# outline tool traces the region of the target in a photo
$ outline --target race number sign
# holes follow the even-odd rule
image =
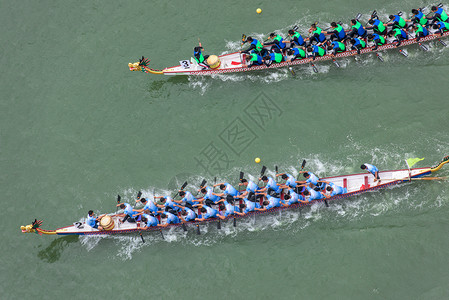
[[[185,69],[189,69],[191,65],[191,62],[188,60],[182,60],[181,62],[180,60],[180,65]]]

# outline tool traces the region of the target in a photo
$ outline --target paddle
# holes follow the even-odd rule
[[[311,62],[311,66],[312,66],[314,72],[317,73],[318,73],[318,69],[316,67],[313,62]]]
[[[340,68],[340,66],[338,62],[337,62],[335,58],[332,59],[334,64],[339,68]]]
[[[155,200],[155,189],[153,189],[153,203]],[[162,230],[162,229],[161,227],[160,232],[163,240],[164,239],[165,240]]]
[[[200,185],[199,187],[200,187],[196,195],[196,198],[199,194],[201,189],[204,188],[205,184],[206,185],[207,182],[204,178]]]
[[[296,76],[296,74],[293,69],[292,67],[287,68],[289,69],[292,75],[292,76]]]
[[[218,218],[217,229],[221,229],[221,220],[222,219]],[[215,176],[214,178],[214,182],[213,191],[214,193],[216,181],[217,180]]]
[[[375,9],[371,15],[371,16],[370,20],[374,19],[374,18],[378,17],[377,12]],[[366,22],[365,26],[368,25],[369,21],[367,22]]]
[[[447,44],[439,38],[438,37],[438,41],[445,47],[447,47]]]
[[[381,57],[380,53],[376,52],[376,55],[378,59],[382,62],[384,62],[384,60],[382,56]]]
[[[358,13],[355,18],[355,20],[357,20],[358,21],[362,15],[361,13]]]
[[[419,42],[418,44],[421,48],[422,49],[425,51],[428,51],[429,50],[428,47]]]
[[[399,49],[399,53],[405,56],[406,57],[408,57],[408,53],[403,49]]]
[[[198,235],[202,234],[200,232],[199,223],[196,224],[197,228],[197,235]]]
[[[241,46],[242,46],[246,43],[246,39],[248,37],[244,34],[242,34],[242,42]]]

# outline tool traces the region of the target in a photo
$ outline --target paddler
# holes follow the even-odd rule
[[[280,53],[276,51],[280,51],[276,49],[274,49],[274,51],[264,57],[263,62],[264,62],[266,66],[270,66],[273,63],[279,63],[285,60],[284,56]]]
[[[278,35],[280,34],[270,33],[268,40],[269,39],[273,40],[272,42],[264,43],[265,47],[267,45],[274,45],[271,49],[271,51],[274,51],[274,49],[278,49],[280,51],[284,51],[284,50],[286,47],[286,45],[283,40],[282,36]]]
[[[210,206],[214,204],[218,204],[218,202],[221,198],[213,193],[213,189],[210,187],[206,187],[208,186],[201,188],[200,192],[204,194],[204,196],[200,198],[199,198],[194,202],[196,202],[202,203],[204,200],[205,205]]]
[[[366,164],[362,164],[361,167],[362,170],[366,170],[374,176],[374,181],[381,181],[379,175],[379,171],[377,167],[371,164],[364,163]]]
[[[440,22],[447,22],[448,20],[448,16],[446,12],[444,11],[442,7],[433,6],[432,5],[431,10],[434,14],[433,16],[428,18],[428,20],[433,20],[433,23]]]
[[[260,211],[265,211],[269,209],[277,207],[282,207],[280,206],[286,204],[278,197],[271,196],[266,193],[257,193],[257,194],[266,196],[267,200],[266,199],[263,203],[263,208],[257,208],[256,206],[255,210]]]
[[[181,220],[176,215],[171,213],[172,212],[165,211],[161,216],[161,218],[166,218],[166,223],[163,225],[159,224],[156,226],[167,226],[169,224],[177,224],[181,223]]]
[[[213,193],[213,195],[220,197],[226,198],[226,201],[230,203],[234,203],[234,197],[239,196],[240,194],[231,184],[227,183],[219,183],[212,186],[214,187],[219,186],[220,190],[224,191],[222,192],[224,193]]]
[[[313,189],[307,186],[304,192],[302,193],[306,196],[306,200],[308,197],[308,202],[312,201],[313,200],[317,200],[325,198],[320,192],[316,191]],[[299,201],[302,202],[306,202],[307,204],[307,201]]]
[[[182,221],[186,222],[190,221],[194,221],[197,217],[196,213],[191,209],[187,207],[183,207],[181,212],[180,217],[182,220]]]
[[[281,189],[288,188],[296,188],[297,184],[296,182],[296,178],[290,174],[286,173],[280,173],[275,175],[277,176],[275,177],[281,176],[282,179],[285,180],[285,183],[279,185]]]
[[[328,41],[328,52],[333,51],[333,55],[335,55],[338,53],[340,53],[346,51],[346,47],[345,44],[339,41],[334,41],[332,42]]]
[[[145,225],[141,228],[144,230],[146,230],[151,227],[157,227],[159,223],[158,219],[152,215],[148,213],[143,213],[141,219],[141,223],[142,221]],[[147,212],[149,212],[148,210]]]
[[[245,196],[248,200],[253,201],[255,202],[256,200],[255,194],[260,188],[259,186],[252,181],[250,180],[251,181],[246,180],[248,179],[242,178],[240,183],[238,184],[241,185],[246,186],[246,190],[238,197],[240,198],[244,198]]]
[[[403,29],[395,28],[389,32],[388,36],[393,37],[395,38],[393,42],[397,42],[397,43],[396,47],[399,47],[402,41],[408,39],[408,35],[407,34]]]
[[[361,50],[361,49],[366,48],[366,42],[362,39],[357,38],[353,38],[350,42],[352,45],[351,49],[353,50],[357,50],[357,52],[360,56]]]
[[[223,212],[223,215],[219,214],[217,214],[217,217],[221,218],[219,219],[224,219],[229,216],[232,215],[240,213],[240,208],[237,206],[235,206],[224,200],[223,201],[222,199],[223,203],[220,203],[219,207],[221,212]]]
[[[304,47],[298,47],[300,48],[295,47],[287,50],[287,55],[289,56],[293,56],[290,60],[290,62],[292,62],[297,59],[302,59],[307,57],[306,52]]]
[[[243,199],[244,203],[240,204],[240,210],[243,211],[236,214],[240,215],[244,215],[255,210],[255,208],[261,208],[260,204],[257,202],[249,201],[248,199],[244,198]]]
[[[433,25],[433,29],[438,30],[438,32],[441,34],[439,35],[443,35],[443,33],[449,30],[449,23],[445,22],[441,22],[441,21]]]
[[[379,35],[386,35],[387,33],[387,29],[385,25],[378,19],[373,19],[373,18],[368,21],[368,22],[371,26],[370,27],[366,27],[366,30],[372,29],[374,32],[375,33]]]
[[[305,46],[305,41],[299,32],[292,29],[291,28],[288,32],[288,34],[291,38],[291,40],[289,41],[285,41],[283,42],[288,43],[292,44],[289,46],[293,47],[294,45],[301,46]]]
[[[276,183],[276,182],[273,178],[265,176],[263,176],[260,178],[258,179],[261,180],[266,184],[265,187],[259,190],[259,194],[261,192],[265,192],[265,191],[270,195],[276,194],[277,195],[281,193],[281,189],[280,188]]]
[[[331,22],[331,27],[333,31],[328,31],[325,33],[330,34],[331,34],[331,36],[330,40],[335,40],[340,42],[346,38],[346,33],[343,27],[339,24],[335,22]]]
[[[86,222],[87,225],[95,229],[102,231],[104,230],[102,226],[99,225],[100,220],[106,215],[104,214],[96,218],[93,211],[91,210],[89,210]]]
[[[303,173],[303,176],[307,179],[304,181],[297,181],[297,183],[302,184],[307,184],[305,185],[311,188],[317,188],[318,190],[322,189],[321,190],[325,188],[325,184],[320,180],[318,176],[317,176],[313,173],[309,171],[301,171],[298,173]]]
[[[427,24],[428,20],[421,10],[422,9],[412,9],[412,11],[411,11],[413,14],[414,15],[412,19],[408,20],[405,21],[410,22],[417,23],[423,25],[423,26]]]
[[[158,208],[154,202],[152,201],[147,201],[146,198],[141,198],[140,200],[136,200],[136,202],[140,201],[144,206],[143,208],[138,210],[136,209],[133,210],[140,213],[147,210],[151,213],[155,215],[158,215],[160,212]]]
[[[417,42],[422,38],[428,36],[429,33],[427,29],[420,24],[417,23],[413,25],[413,30],[414,30]]]
[[[305,199],[301,194],[297,194],[293,189],[289,189],[287,194],[284,195],[284,201],[287,200],[289,201],[286,204],[289,206],[293,204],[299,203],[299,200],[305,200]]]
[[[327,184],[326,191],[329,192],[329,195],[326,195],[324,191],[320,192],[327,198],[337,195],[344,194],[348,192],[346,188],[339,186],[331,182],[323,181]]]
[[[314,61],[318,55],[320,57],[325,56],[326,52],[323,48],[316,45],[309,45],[307,49],[308,53],[311,53],[313,58]]]
[[[249,36],[248,38],[247,36],[246,42],[248,42],[250,44],[248,49],[239,52],[241,53],[250,54],[250,53],[254,53],[259,55],[262,56],[264,55],[266,51],[263,47],[262,43],[260,41]]]
[[[117,216],[125,218],[123,220],[119,220],[120,223],[125,223],[123,222],[127,221],[130,223],[134,223],[136,222],[135,217],[137,213],[132,207],[130,204],[126,203],[120,203],[116,205],[125,211],[124,212],[120,214],[117,214]]]
[[[393,29],[398,28],[398,29],[402,29],[402,28],[406,27],[407,23],[406,22],[401,16],[397,15],[390,15],[389,18],[391,22],[392,23],[388,23],[387,26],[393,26]]]
[[[367,32],[365,29],[358,20],[354,19],[352,19],[351,22],[351,28],[352,28],[351,32],[348,33],[348,37],[353,38],[356,34],[358,37],[365,38],[367,34]]]
[[[309,38],[309,45],[311,45],[314,40],[318,45],[326,40],[326,38],[321,28],[317,26],[317,23],[313,23],[315,24],[312,24],[310,30],[309,28],[309,32],[313,35]]]
[[[203,221],[207,219],[214,218],[216,218],[218,213],[218,210],[212,208],[205,205],[199,204],[195,205],[199,207],[202,214],[201,218],[197,218],[194,220],[199,221]]]
[[[204,52],[204,49],[201,44],[201,42],[199,42],[199,46],[195,47],[194,48],[194,58],[198,65],[202,67],[203,71],[204,70],[208,68],[207,61],[206,61],[209,56],[210,55],[205,55],[205,57],[202,53],[203,50]]]
[[[373,33],[368,35],[368,41],[370,41],[374,42],[374,47],[373,49],[374,51],[378,49],[378,46],[384,45],[386,41],[384,37],[376,33]]]
[[[193,196],[191,192],[182,190],[181,189],[178,193],[181,198],[182,196],[181,200],[178,201],[174,200],[173,201],[179,204],[181,204],[188,208],[193,209],[193,205],[196,204],[195,202],[197,199]]]
[[[165,210],[165,212],[170,212],[175,214],[180,211],[179,207],[176,206],[175,204],[176,204],[170,196],[156,196],[155,199],[160,198],[161,205],[157,204],[156,205],[157,207],[166,209]]]
[[[262,56],[256,53],[250,53],[252,54],[247,54],[245,59],[246,63],[243,63],[243,67],[250,68],[253,66],[263,65],[263,60]]]

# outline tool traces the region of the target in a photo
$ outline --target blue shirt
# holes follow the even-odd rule
[[[251,192],[255,193],[259,188],[253,181],[249,181],[247,187],[246,186],[246,190],[249,194]]]
[[[247,213],[255,210],[255,208],[261,208],[260,204],[256,202],[249,201],[249,200],[245,198],[244,201],[246,206],[243,212],[246,214]]]
[[[264,208],[269,209],[276,207],[280,207],[281,205],[281,199],[279,198],[277,198],[267,195],[267,199],[270,203]]]
[[[206,187],[207,192],[206,193],[204,197],[202,198],[207,199],[208,199],[212,201],[216,204],[221,198],[218,196],[211,194],[213,193],[213,189],[210,187]]]
[[[280,193],[281,189],[280,188],[276,183],[273,178],[269,177],[268,178],[268,182],[266,186],[267,189],[271,188],[276,193]]]
[[[288,178],[285,183],[287,185],[291,187],[296,187],[297,183],[296,184],[296,180],[292,175],[288,174],[285,174],[289,177]]]
[[[188,214],[184,217],[185,221],[188,221],[195,220],[196,216],[195,212],[189,208],[187,207],[184,208],[184,209],[187,213]]]
[[[184,202],[182,203],[188,203],[192,205],[197,204],[192,200],[196,200],[196,198],[190,193],[192,192],[186,191],[185,194],[184,198],[183,198],[180,200]]]
[[[203,207],[208,211],[203,215],[204,220],[205,219],[212,218],[215,218],[218,212],[217,210],[204,205]]]
[[[88,226],[93,227],[96,225],[96,218],[93,216],[89,216],[88,214],[87,218],[87,222],[86,222]]]
[[[307,173],[311,176],[306,180],[306,183],[312,183],[314,185],[318,185],[318,181],[319,179],[316,175],[310,172]]]
[[[144,206],[143,211],[148,210],[155,214],[158,214],[158,210],[159,210],[157,206],[151,201],[148,201],[146,205]]]
[[[179,218],[173,214],[168,212],[165,212],[165,213],[167,216],[167,224],[176,224],[181,222]]]
[[[223,184],[226,186],[225,190],[223,192],[224,194],[233,196],[234,197],[239,195],[239,193],[233,186],[228,183]]]
[[[226,217],[230,215],[233,215],[235,211],[236,212],[240,212],[240,211],[239,207],[235,206],[232,205],[227,202],[225,202],[225,205],[226,209],[224,213],[225,218]]]
[[[178,212],[178,211],[182,210],[178,207],[174,205],[177,204],[173,201],[171,197],[167,196],[165,197],[165,201],[164,205],[165,207],[169,207],[173,209],[173,210]]]
[[[133,211],[133,209],[131,205],[127,203],[124,203],[125,207],[124,212],[126,214],[130,217],[133,218],[136,213],[137,215],[137,212]]]
[[[373,174],[374,176],[377,171],[378,173],[378,168],[373,165],[369,164],[364,164],[369,172]]]
[[[146,224],[147,227],[153,227],[157,226],[159,222],[158,223],[158,219],[150,215],[146,214],[142,214],[142,216],[143,216],[148,220]]]
[[[324,196],[319,192],[318,192],[311,188],[310,187],[306,187],[310,194],[309,198],[309,202],[313,200],[316,200],[324,198]]]
[[[334,189],[333,190],[330,195],[331,196],[333,196],[341,194],[347,193],[347,189],[337,185],[331,182],[329,185],[330,186]]]
[[[303,196],[296,193],[293,189],[289,189],[288,192],[291,198],[289,199],[287,204],[290,205],[294,204],[295,203],[299,203],[298,199],[303,200],[304,200],[304,198]]]

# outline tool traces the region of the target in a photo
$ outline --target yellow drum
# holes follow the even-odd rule
[[[221,64],[221,62],[218,56],[214,55],[210,55],[207,59],[207,63],[210,68],[213,69],[219,68]]]
[[[102,218],[100,221],[100,225],[105,231],[109,231],[113,229],[115,225],[112,217],[108,215],[107,215],[103,217]]]

